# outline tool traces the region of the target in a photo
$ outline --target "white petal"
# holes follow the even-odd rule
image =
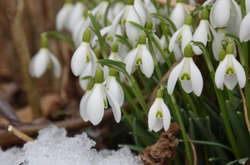
[[[178,29],[182,27],[184,23],[185,19],[187,15],[187,13],[182,3],[177,3],[175,8],[173,10],[171,14],[170,19],[172,20],[176,27]]]
[[[233,90],[234,88],[237,84],[237,79],[236,75],[225,75],[224,82],[225,86],[230,90]]]
[[[84,8],[83,3],[79,2],[77,2],[73,7],[71,11],[69,16],[69,20],[67,26],[69,30],[70,28],[71,32],[73,32],[74,27],[77,22],[78,21],[80,20],[83,14]]]
[[[179,45],[176,44],[173,51],[175,56],[176,61],[179,61],[181,59],[182,55],[181,49]]]
[[[104,88],[102,84],[95,84],[88,98],[87,105],[87,115],[90,122],[94,125],[96,125],[100,123],[103,117],[104,113],[104,100],[106,100],[106,98],[107,97],[103,96],[104,90]]]
[[[141,0],[134,0],[134,7],[137,13],[140,18],[140,20],[142,24],[142,26],[144,26],[146,22],[147,17],[146,14],[145,10],[143,6],[143,2],[142,4]]]
[[[241,9],[239,5],[234,1],[236,0],[230,0],[232,1],[231,5],[230,16],[229,23],[228,21],[227,28],[225,28],[229,31],[228,32],[233,34],[234,35],[238,35],[239,31],[240,24],[242,19]]]
[[[184,54],[184,50],[186,46],[187,45],[191,42],[192,38],[192,31],[191,26],[188,25],[184,25],[184,27],[181,36],[182,34],[181,47],[182,51]]]
[[[174,67],[169,76],[169,77],[167,85],[167,89],[169,94],[172,94],[177,81],[179,76],[181,73],[183,66],[184,62],[184,58],[176,67],[175,65],[175,69]]]
[[[250,27],[250,11],[244,18],[241,23],[240,26],[239,36],[242,43],[244,41],[249,41],[250,39],[250,29],[249,31]]]
[[[121,19],[126,9],[125,7],[123,10],[122,9],[118,15],[116,15],[116,16],[112,22],[112,24],[111,27],[112,25],[111,34],[115,34],[116,32]]]
[[[58,60],[54,55],[50,53],[49,56],[51,60],[53,65],[53,69],[55,77],[59,78],[61,74],[61,68],[60,64]]]
[[[116,99],[114,95],[108,91],[107,92],[107,97],[110,105],[112,109],[113,114],[116,122],[119,123],[121,119],[121,111],[120,106]]]
[[[87,79],[83,79],[83,77],[90,76],[92,76],[91,65],[91,63],[87,63],[87,65],[80,76],[79,77],[79,82],[80,86],[84,91],[85,89],[86,91],[89,80]]]
[[[209,32],[209,27],[208,23],[209,24],[207,20],[201,20],[199,25],[196,30],[193,36],[193,41],[197,41],[201,42],[206,46],[207,44]],[[198,55],[202,54],[202,50],[197,46],[194,45],[193,48],[194,53],[197,55]]]
[[[220,27],[226,27],[228,23],[230,16],[230,9],[231,7],[230,0],[216,0],[216,1],[213,6],[210,13],[210,21],[211,25],[215,28]]]
[[[132,74],[134,72],[136,60],[136,56],[138,51],[138,48],[134,48],[136,49],[131,50],[127,55],[124,60],[124,61],[126,65],[126,71],[130,74]]]
[[[169,46],[169,51],[172,52],[175,46],[180,34],[182,31],[184,27],[181,28],[174,33],[170,39]]]
[[[153,131],[158,132],[163,126],[163,124],[162,119],[160,119],[156,118],[156,115],[160,105],[159,98],[156,98],[149,111],[148,118],[148,126],[150,131],[155,130]]]
[[[246,5],[245,3],[246,7],[246,11],[247,13],[250,12],[250,0],[245,0]]]
[[[233,64],[237,77],[240,88],[243,88],[245,86],[246,82],[246,75],[244,69],[240,63],[234,58],[236,57],[233,57],[233,61],[232,59]]]
[[[117,101],[121,107],[122,106],[124,102],[124,95],[123,90],[119,83],[117,81],[115,77],[114,76],[110,76],[107,80],[106,83],[107,81],[106,87],[106,91],[107,91],[116,99],[116,103]]]
[[[90,54],[91,60],[90,58],[91,62],[90,60],[91,64],[91,69],[92,75],[94,78],[94,76],[96,72],[97,67],[98,63],[97,65],[97,59],[96,55],[92,49],[91,47],[90,50]]]
[[[152,56],[146,46],[145,44],[142,49],[142,53],[141,51],[142,55],[141,57],[142,59],[142,65],[141,63],[140,68],[143,74],[148,78],[150,78],[154,71],[154,64]]]
[[[132,5],[127,12],[128,12],[127,14],[125,26],[125,30],[129,40],[134,46],[138,41],[139,37],[142,32],[139,28],[136,27],[132,24],[129,22],[134,22],[140,24],[141,24],[139,17],[136,12],[134,8],[133,7]]]
[[[200,71],[193,61],[193,59],[191,59],[190,62],[190,70],[191,74],[192,88],[193,92],[198,96],[200,96],[202,91],[203,85],[203,79]]]
[[[213,54],[216,60],[219,61],[219,53],[222,48],[222,43],[221,43],[224,38],[225,38],[224,33],[223,33],[219,31],[218,32],[214,32],[214,38],[212,42],[212,46]]]
[[[82,44],[77,48],[72,57],[71,62],[71,69],[73,73],[75,76],[79,76],[83,71],[86,66],[86,62],[87,56],[90,56],[89,48],[89,44],[84,42],[82,42]]]
[[[91,92],[90,91],[86,91],[86,92],[82,97],[80,103],[80,115],[83,119],[86,123],[88,121],[87,110],[86,108],[87,104],[88,98]]]
[[[56,17],[56,27],[58,31],[64,30],[62,29],[65,28],[67,25],[69,18],[68,20],[71,11],[73,7],[73,5],[68,3],[64,4],[63,6],[57,14]]]
[[[49,56],[50,52],[47,50],[49,49],[41,48],[37,54],[35,55],[31,61],[29,70],[30,70],[31,77],[32,76],[38,78],[42,76],[45,72],[47,69],[49,62]]]
[[[191,80],[189,80],[183,79],[185,80],[181,80],[181,85],[184,91],[189,94],[190,93],[192,92],[192,84]]]
[[[167,131],[169,129],[171,122],[171,116],[168,108],[164,102],[162,98],[161,100],[161,106],[163,117],[163,126],[165,131]]]
[[[218,88],[222,90],[223,90],[223,86],[225,75],[225,74],[227,67],[228,60],[228,56],[227,55],[221,63],[220,61],[220,63],[217,69],[216,68],[215,77],[215,83],[217,87]]]

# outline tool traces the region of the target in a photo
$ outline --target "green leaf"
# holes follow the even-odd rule
[[[146,31],[148,29],[146,29],[141,25],[135,22],[131,21],[129,21],[129,23],[138,28],[142,30],[142,31]]]
[[[116,36],[118,39],[118,41],[125,45],[130,49],[134,48],[133,47],[129,42],[127,38],[124,36],[120,35],[116,35]]]
[[[170,25],[173,30],[176,31],[177,29],[174,23],[168,18],[163,16],[163,15],[156,13],[155,13],[150,14],[154,17],[160,19],[158,20],[162,20],[160,21],[168,25]]]
[[[98,60],[98,64],[99,63],[103,65],[106,65],[107,66],[115,69],[120,72],[124,73],[128,78],[129,76],[129,75],[126,70],[126,68],[125,70],[126,66],[123,62],[111,60],[109,59],[102,59]]]
[[[80,80],[85,80],[90,79],[93,77],[91,76],[85,76],[80,78],[82,79]]]
[[[192,143],[197,144],[206,145],[218,147],[223,148],[231,152],[232,152],[232,149],[225,145],[215,142],[207,141],[195,140],[191,140]],[[184,142],[183,139],[179,139],[180,142]]]
[[[243,159],[238,159],[227,163],[226,165],[232,165],[236,163],[238,163],[242,165],[246,163],[247,162],[249,158],[241,158]]]
[[[48,37],[52,37],[56,38],[60,40],[63,40],[70,44],[73,49],[75,48],[75,46],[73,40],[68,36],[63,33],[55,31],[47,31],[49,32],[45,32]]]

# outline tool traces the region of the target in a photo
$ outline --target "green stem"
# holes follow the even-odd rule
[[[214,68],[213,66],[210,58],[208,52],[207,52],[202,56],[204,57],[209,70],[211,79],[214,85],[214,90],[215,88],[216,95],[219,105],[220,109],[222,113],[222,116],[226,131],[227,135],[229,139],[229,141],[232,147],[235,157],[238,158],[240,157],[236,142],[233,133],[229,120],[226,107],[226,103],[225,103],[222,91],[217,88],[215,84],[215,79],[214,81],[215,73]]]

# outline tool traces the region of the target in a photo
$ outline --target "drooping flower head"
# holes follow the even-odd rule
[[[157,97],[153,103],[149,111],[148,116],[148,126],[150,131],[154,131],[157,132],[163,128],[166,132],[168,130],[171,122],[171,116],[169,110],[169,109],[165,103],[164,104],[163,95],[163,88],[159,89],[157,93]]]
[[[188,16],[188,11],[184,8],[183,1],[184,0],[177,0],[177,3],[175,7],[171,13],[170,19],[172,20],[175,25],[177,29],[180,29],[183,25],[187,16]]]
[[[242,88],[245,86],[246,80],[246,75],[244,69],[240,63],[238,62],[233,53],[234,53],[234,45],[231,43],[230,42],[227,46],[226,51],[222,50],[221,49],[220,55],[220,59],[221,61],[216,71],[215,76],[215,83],[217,87],[218,88],[222,90],[223,90],[224,86],[225,85],[229,90],[233,90],[237,83],[239,84],[240,88]]]
[[[32,77],[40,78],[48,69],[52,67],[54,72],[55,77],[59,78],[61,74],[61,67],[59,62],[57,58],[49,51],[48,47],[48,43],[47,34],[45,33],[41,35],[41,48],[35,55],[32,59],[30,63],[29,70]]]
[[[203,79],[200,71],[194,62],[192,58],[193,54],[192,50],[192,46],[189,44],[188,44],[185,49],[184,56],[182,60],[171,72],[168,80],[167,87],[169,94],[172,94],[173,92],[178,79],[180,80],[182,88],[183,88],[185,92],[189,93],[194,92],[195,95],[200,96],[202,91],[203,85]]]
[[[56,28],[58,31],[62,31],[64,29],[70,30],[71,29],[67,29],[69,22],[70,18],[69,20],[70,14],[73,8],[73,4],[72,4],[71,0],[65,0],[65,4],[63,6],[59,11],[56,16]]]

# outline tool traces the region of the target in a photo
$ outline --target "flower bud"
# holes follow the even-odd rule
[[[233,54],[234,52],[234,47],[233,43],[228,43],[227,47],[226,48],[226,54]]]
[[[206,7],[202,10],[201,17],[200,15],[201,20],[208,20],[209,16],[209,12],[207,8]]]
[[[226,54],[225,50],[223,49],[221,49],[219,53],[219,61],[221,61],[225,58]]]

